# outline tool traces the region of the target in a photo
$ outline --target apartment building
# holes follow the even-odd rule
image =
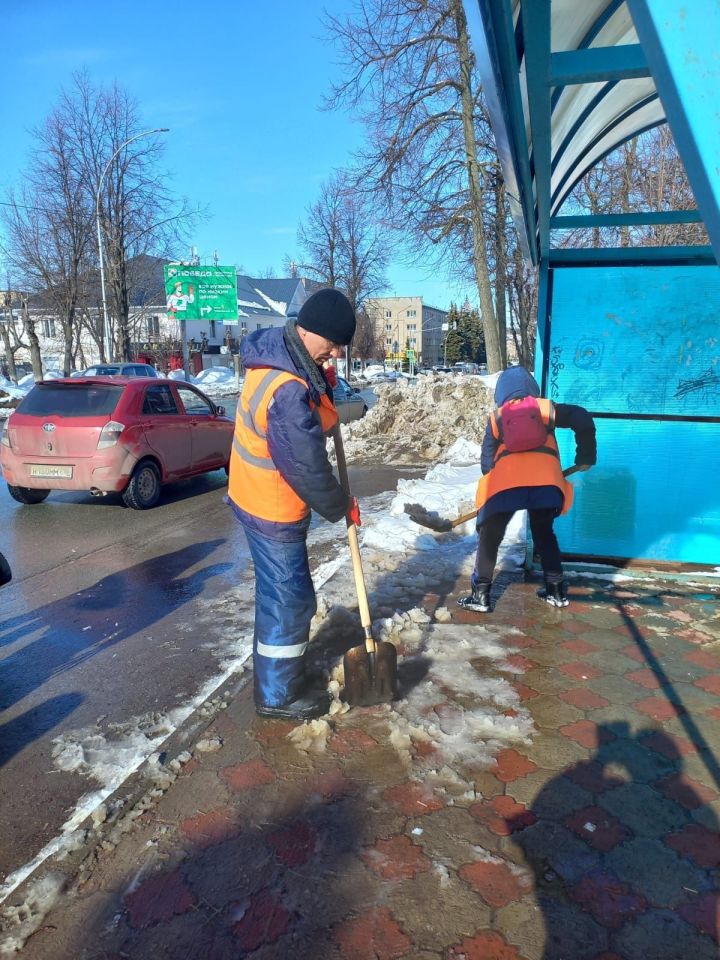
[[[447,311],[423,303],[422,297],[384,297],[367,299],[364,306],[374,326],[378,342],[383,348],[385,361],[389,363],[424,365],[429,366],[442,361],[444,333],[442,327],[447,318]]]

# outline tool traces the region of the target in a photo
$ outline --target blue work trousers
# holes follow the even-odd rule
[[[310,623],[317,609],[316,598],[310,572],[305,539],[286,543],[271,539],[243,525],[255,567],[255,620],[253,653],[255,702],[263,706],[281,706],[301,696],[305,687],[305,654],[309,639]]]

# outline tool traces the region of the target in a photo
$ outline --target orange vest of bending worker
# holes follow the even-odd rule
[[[491,414],[490,421],[493,436],[500,442],[496,452],[492,469],[479,480],[476,495],[476,506],[479,511],[493,495],[506,490],[519,487],[556,486],[562,493],[564,500],[562,513],[568,512],[573,502],[574,487],[563,477],[557,445],[554,434],[554,408],[550,400],[537,398],[544,424],[548,429],[547,438],[541,447],[521,452],[510,452],[502,441],[495,416]]]
[[[247,371],[238,406],[230,462],[229,497],[239,507],[248,513],[269,521],[293,523],[308,516],[309,507],[293,490],[276,468],[269,451],[267,439],[268,410],[276,390],[288,381],[296,381],[306,388],[308,384],[299,376],[272,368],[254,368]],[[322,395],[318,405],[310,401],[310,408],[317,411],[324,434],[329,432],[338,422],[337,411],[327,395]]]

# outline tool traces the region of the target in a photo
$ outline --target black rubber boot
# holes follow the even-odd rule
[[[538,592],[538,597],[550,605],[556,607],[565,607],[569,605],[566,583],[563,579],[562,581],[555,583],[550,583],[546,581],[545,587]]]
[[[457,603],[461,608],[475,612],[488,613],[491,609],[490,598],[491,584],[480,584],[472,589],[471,595],[457,599]]]
[[[258,715],[265,718],[305,720],[313,719],[324,715],[328,712],[331,702],[331,698],[327,690],[315,689],[309,689],[296,699],[285,704],[277,706],[268,706],[255,702],[255,708]]]

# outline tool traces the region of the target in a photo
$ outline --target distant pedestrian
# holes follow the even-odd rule
[[[350,301],[337,289],[323,289],[313,294],[302,306],[296,319],[289,319],[285,327],[255,331],[242,340],[240,351],[246,372],[237,413],[229,476],[229,500],[244,529],[255,566],[255,624],[253,653],[256,712],[265,717],[307,719],[325,714],[330,706],[327,690],[312,686],[304,671],[311,620],[316,611],[316,598],[311,577],[306,544],[311,508],[332,523],[349,516],[358,526],[360,521],[357,499],[347,496],[335,477],[326,451],[326,436],[339,422],[333,399],[334,370],[323,369],[329,358],[338,358],[352,338],[357,324]]]
[[[569,605],[558,543],[553,527],[554,519],[571,508],[573,496],[573,487],[563,476],[555,434],[556,428],[569,428],[574,431],[576,443],[575,465],[577,470],[585,471],[596,462],[596,441],[594,420],[583,407],[540,399],[540,387],[528,371],[519,366],[510,368],[499,375],[495,390],[495,410],[489,418],[482,444],[481,461],[482,475],[476,493],[478,545],[475,565],[471,580],[471,594],[457,601],[462,608],[478,612],[489,612],[491,586],[499,548],[510,520],[517,510],[527,510],[534,545],[540,557],[545,583],[538,595],[550,605],[561,607]]]

